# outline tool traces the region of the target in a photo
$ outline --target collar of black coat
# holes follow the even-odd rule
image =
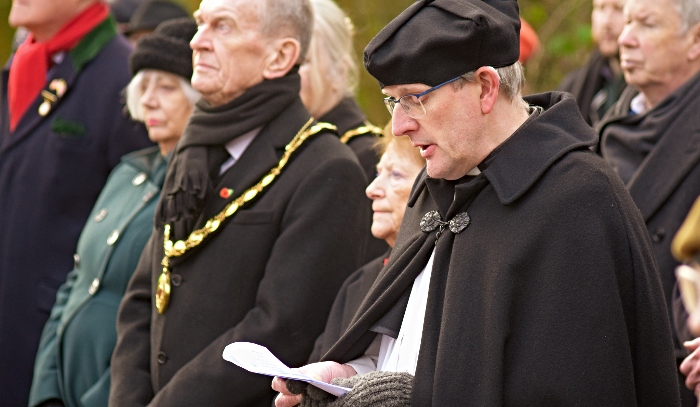
[[[533,115],[503,143],[498,147],[478,166],[482,173],[475,177],[468,175],[452,183],[444,180],[436,180],[429,177],[424,168],[417,179],[408,202],[409,207],[413,206],[425,187],[432,183],[431,195],[438,190],[451,188],[440,188],[440,185],[454,185],[454,193],[459,197],[462,190],[472,189],[470,180],[487,179],[494,189],[501,204],[507,205],[515,201],[527,192],[546,171],[558,160],[566,154],[574,150],[589,149],[597,143],[597,136],[591,127],[587,125],[580,114],[575,100],[570,94],[561,92],[548,92],[530,96],[524,98],[526,102],[533,106],[539,106],[544,110],[539,114]],[[442,214],[444,203],[437,202]],[[438,197],[437,201],[445,201]]]
[[[366,117],[356,102],[352,97],[345,97],[333,108],[317,120],[320,122],[327,122],[336,126],[338,134],[341,136],[347,131],[364,125]]]

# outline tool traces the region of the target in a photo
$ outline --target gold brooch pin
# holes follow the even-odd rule
[[[49,85],[49,89],[54,91],[59,98],[63,96],[65,93],[67,89],[67,85],[65,80],[63,79],[55,79],[51,81]]]
[[[58,100],[56,96],[49,92],[42,89],[41,94],[44,99],[37,112],[43,117],[49,113],[51,109],[51,103],[55,102]]]

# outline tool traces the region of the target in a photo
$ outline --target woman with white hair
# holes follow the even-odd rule
[[[330,123],[336,126],[341,141],[346,144],[355,152],[366,175],[368,184],[374,180],[376,173],[376,166],[379,158],[373,147],[377,137],[381,137],[382,129],[371,124],[356,102],[353,96],[358,80],[358,70],[353,48],[354,27],[348,16],[331,0],[311,0],[314,13],[314,30],[306,60],[301,66],[299,72],[301,76],[301,100],[317,121]],[[373,259],[385,252],[387,248],[383,241],[371,237],[367,249],[366,260]]]
[[[199,95],[190,85],[192,71],[190,41],[197,29],[196,23],[187,17],[162,23],[154,33],[140,41],[131,57],[131,67],[133,78],[127,88],[127,106],[133,118],[145,123],[149,138],[158,145],[123,156],[121,163],[114,169],[101,193],[81,234],[74,260],[74,268],[59,290],[49,319],[44,328],[36,360],[29,406],[66,406],[107,405],[110,385],[110,360],[116,341],[116,317],[119,304],[145,244],[152,232],[155,207],[160,195],[168,158],[179,140]]]

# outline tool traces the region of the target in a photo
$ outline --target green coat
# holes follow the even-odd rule
[[[126,155],[110,176],[93,209],[79,239],[74,268],[59,290],[49,319],[43,331],[35,365],[29,405],[35,406],[49,399],[61,399],[66,406],[106,406],[110,387],[110,360],[116,341],[115,321],[119,304],[145,244],[152,232],[154,212],[160,193],[165,173],[166,163],[157,146]]]

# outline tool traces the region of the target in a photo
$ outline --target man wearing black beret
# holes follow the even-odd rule
[[[341,338],[318,362],[300,370],[328,382],[332,381],[353,389],[330,405],[383,405],[442,406],[547,406],[671,406],[679,404],[670,326],[661,286],[643,220],[616,173],[589,149],[598,139],[583,120],[571,95],[555,92],[521,98],[523,71],[518,61],[518,6],[514,0],[420,0],[403,12],[372,40],[365,50],[365,67],[379,82],[393,118],[393,134],[408,136],[428,163],[414,185],[394,251]],[[272,386],[281,393],[276,406],[319,405],[317,390],[296,395],[301,389],[276,377]]]

